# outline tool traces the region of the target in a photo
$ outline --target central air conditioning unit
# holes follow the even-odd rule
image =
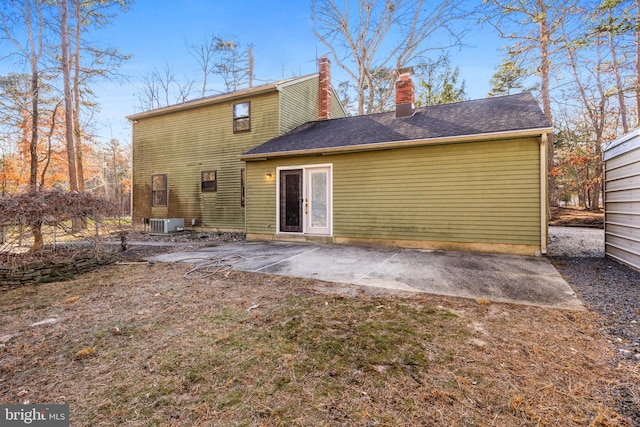
[[[163,234],[173,233],[184,230],[184,218],[171,218],[169,219],[150,219],[150,233]]]

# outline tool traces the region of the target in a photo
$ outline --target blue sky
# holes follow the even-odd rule
[[[93,32],[90,37],[104,46],[117,47],[121,53],[133,55],[119,70],[129,78],[123,82],[96,81],[95,91],[103,110],[95,116],[95,125],[103,141],[107,141],[112,137],[120,139],[124,143],[130,143],[130,126],[124,116],[140,111],[138,97],[141,79],[155,67],[163,70],[166,64],[171,65],[178,76],[187,75],[199,76],[196,61],[188,54],[186,43],[198,43],[207,35],[216,34],[237,40],[244,45],[253,44],[256,78],[272,81],[297,75],[304,75],[316,72],[316,57],[329,52],[327,48],[318,41],[312,31],[311,0],[249,0],[237,1],[205,0],[136,0],[129,12],[118,14],[113,22],[102,30]],[[489,80],[501,58],[500,46],[502,42],[489,27],[482,29],[475,27],[466,40],[470,46],[451,52],[452,65],[460,67],[460,77],[466,81],[468,97],[472,99],[485,97],[489,89]],[[335,65],[332,79],[335,86],[342,79]],[[0,73],[7,72],[7,64],[0,63]]]

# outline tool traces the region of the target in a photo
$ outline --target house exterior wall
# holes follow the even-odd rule
[[[605,255],[640,271],[640,128],[609,144],[604,154],[605,170],[604,202],[605,208]]]
[[[281,93],[280,103],[281,119],[281,132],[286,133],[303,124],[310,121],[318,120],[319,102],[318,91],[319,79],[318,75],[313,77],[290,85],[285,85],[280,89]],[[332,91],[331,112],[332,118],[346,117],[346,114],[335,93]]]
[[[540,182],[540,138],[521,139],[428,146],[321,156],[311,156],[247,162],[247,231],[249,239],[289,238],[296,236],[276,235],[276,167],[322,164],[331,164],[333,168],[333,234],[331,241],[349,243],[379,243],[399,246],[514,253],[532,255],[541,250],[541,193],[545,187]],[[273,178],[267,179],[265,174],[272,174]]]
[[[133,224],[141,224],[141,218],[183,218],[188,225],[194,218],[198,226],[223,230],[245,231],[245,208],[241,204],[241,171],[246,165],[237,157],[242,153],[306,122],[317,120],[318,108],[318,76],[312,76],[287,83],[278,89],[226,100],[196,107],[137,119],[133,126]],[[251,132],[233,133],[233,104],[247,101],[251,101]],[[157,174],[167,174],[168,205],[164,207],[151,205],[151,178]],[[201,192],[201,175],[202,171],[217,171],[217,192]],[[336,99],[334,110],[343,117],[344,112]]]
[[[338,118],[347,117],[347,113],[344,108],[342,104],[338,98],[334,90],[331,94],[332,100],[331,99],[332,111],[332,118]]]
[[[133,126],[133,224],[140,224],[141,218],[185,218],[185,224],[190,224],[191,219],[196,219],[198,225],[228,230],[244,230],[244,208],[241,204],[241,170],[246,166],[238,158],[239,154],[279,134],[279,94],[275,91],[270,93],[222,102],[216,104],[139,119]],[[233,133],[233,103],[251,101],[251,132]],[[151,180],[153,174],[167,174],[168,188],[168,207],[151,207]],[[217,192],[201,192],[201,171],[217,170]]]
[[[317,76],[292,85],[284,85],[280,90],[282,95],[280,99],[281,125],[280,133],[285,133],[308,121],[317,120],[318,116],[318,88],[319,80]]]

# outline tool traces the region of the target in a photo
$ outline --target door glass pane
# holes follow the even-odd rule
[[[310,204],[310,226],[316,228],[323,228],[328,226],[327,185],[327,172],[325,171],[310,172],[311,187]]]
[[[302,209],[303,205],[302,194],[302,170],[289,170],[280,172],[280,231],[289,232],[303,232],[303,216]]]
[[[300,198],[299,177],[295,175],[287,175],[285,185],[286,191],[285,226],[290,227],[299,227],[301,223],[300,212]]]

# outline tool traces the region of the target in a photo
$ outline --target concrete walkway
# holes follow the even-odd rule
[[[243,256],[240,262],[233,264],[235,269],[249,272],[273,274],[316,279],[327,281],[468,298],[577,310],[585,309],[571,288],[547,259],[531,257],[401,249],[273,242],[235,242],[183,252],[159,255],[149,259],[158,262],[177,262],[202,263],[237,255]]]

